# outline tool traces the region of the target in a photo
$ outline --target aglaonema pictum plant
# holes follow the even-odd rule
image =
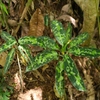
[[[87,57],[91,57],[89,58],[96,57],[100,56],[100,50],[99,50],[95,48],[89,48],[81,47],[81,44],[90,36],[86,32],[81,34],[73,39],[71,35],[72,35],[72,28],[70,22],[66,30],[64,29],[62,24],[59,22],[55,20],[51,22],[51,28],[56,40],[56,42],[48,37],[41,36],[41,37],[36,38],[36,40],[34,40],[34,37],[31,37],[27,36],[19,39],[19,41],[21,45],[25,44],[30,45],[37,45],[44,48],[44,51],[33,58],[32,63],[33,61],[33,66],[29,66],[26,68],[26,72],[27,71],[35,70],[39,68],[50,61],[55,59],[59,61],[55,69],[55,86],[54,84],[55,89],[55,93],[59,98],[63,98],[65,96],[64,81],[64,73],[66,73],[69,79],[75,88],[81,91],[85,91],[86,90],[84,84],[84,83],[74,62],[70,55],[80,56]],[[59,59],[62,59],[60,62]]]
[[[54,19],[51,23],[51,28],[56,40],[56,42],[52,39],[46,36],[34,37],[30,36],[26,36],[21,38],[17,41],[16,40],[14,37],[9,34],[5,32],[3,32],[0,34],[2,38],[6,41],[0,48],[0,52],[2,52],[6,50],[10,50],[9,51],[6,63],[4,69],[5,69],[4,71],[5,73],[8,69],[13,59],[14,54],[19,51],[20,53],[27,63],[26,72],[34,70],[36,70],[46,64],[53,60],[57,60],[59,61],[56,66],[55,69],[55,86],[54,84],[55,94],[60,98],[64,98],[65,94],[64,81],[64,73],[66,73],[69,79],[75,88],[81,91],[85,91],[86,90],[84,84],[84,83],[74,62],[70,55],[71,55],[87,57],[93,58],[91,57],[96,57],[100,56],[100,50],[99,50],[95,48],[91,48],[81,47],[81,44],[90,36],[86,32],[81,34],[73,39],[71,35],[72,35],[72,28],[70,22],[66,30],[64,29],[62,24],[59,22],[55,20]],[[40,46],[40,47],[44,48],[44,51],[42,53],[38,54],[34,57],[32,57],[31,53],[28,47],[28,45]]]
[[[81,91],[85,91],[86,90],[82,79],[79,74],[78,69],[77,69],[75,64],[73,60],[70,56],[70,55],[91,57],[96,57],[100,56],[100,50],[93,48],[84,48],[80,46],[80,45],[89,37],[87,32],[81,34],[73,39],[71,39],[72,35],[72,29],[71,24],[68,24],[68,28],[65,30],[60,22],[54,20],[54,21],[51,22],[51,28],[54,35],[57,41],[57,43],[55,42],[51,39],[47,37],[38,37],[37,40],[37,45],[43,47],[45,50],[41,53],[37,55],[37,56],[33,58],[33,65],[31,68],[30,66],[26,68],[26,72],[27,71],[35,70],[47,63],[54,59],[62,59],[62,60],[58,62],[56,67],[55,70],[55,89],[56,94],[59,98],[63,98],[64,95],[65,97],[64,80],[64,73],[67,73],[67,75],[69,79],[73,85],[75,87],[79,90]],[[33,41],[32,37],[24,37],[19,40],[22,45],[25,43],[26,44],[30,44],[34,45],[34,41]],[[25,42],[23,41],[24,39],[25,41]]]

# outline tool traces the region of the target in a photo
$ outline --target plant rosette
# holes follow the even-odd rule
[[[56,42],[52,39],[46,36],[35,37],[31,36],[27,36],[20,38],[17,42],[15,38],[6,32],[1,32],[1,36],[6,42],[0,48],[0,53],[4,51],[9,50],[8,56],[6,62],[4,69],[5,74],[9,68],[12,61],[15,53],[18,51],[19,51],[21,55],[25,60],[27,63],[26,72],[34,70],[36,70],[46,64],[53,60],[59,60],[59,58],[62,59],[57,64],[55,68],[55,83],[54,87],[56,96],[60,98],[62,98],[66,95],[64,85],[64,73],[66,73],[73,86],[80,91],[85,91],[86,89],[83,81],[75,64],[73,60],[70,55],[80,56],[85,57],[90,57],[88,58],[96,57],[100,56],[100,50],[95,48],[91,48],[81,47],[81,45],[89,36],[87,32],[83,33],[79,35],[73,39],[72,36],[72,27],[70,23],[68,25],[67,29],[64,29],[62,23],[56,20],[53,20],[50,25],[51,28],[56,40]],[[42,53],[38,54],[34,57],[32,57],[32,55],[28,47],[28,45],[40,46],[40,47],[44,48],[44,51]],[[14,48],[15,47],[17,48]]]

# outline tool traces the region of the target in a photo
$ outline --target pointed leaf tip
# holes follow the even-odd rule
[[[52,24],[50,25],[53,33],[55,37],[59,44],[63,46],[65,41],[66,36],[65,38],[65,36],[66,32],[63,27],[62,23],[56,20],[54,20],[50,23]]]
[[[68,77],[72,84],[75,88],[81,91],[85,91],[86,89],[83,81],[79,74],[79,73],[78,69],[77,69],[75,64],[73,60],[67,55],[64,55],[63,62],[64,60],[64,67],[65,71],[68,76]]]
[[[86,32],[85,32],[83,33],[82,33],[73,39],[72,39],[70,43],[70,47],[78,46],[85,42],[85,40],[87,40],[89,36],[90,35]]]

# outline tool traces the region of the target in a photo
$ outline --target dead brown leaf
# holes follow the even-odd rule
[[[76,20],[72,17],[70,15],[64,14],[66,15],[62,15],[57,18],[58,20],[62,20],[71,22],[74,26],[75,27],[77,27],[77,24],[78,20]]]
[[[18,97],[18,100],[42,100],[42,92],[41,88],[34,88],[36,89],[31,89],[25,93],[20,93]]]
[[[40,9],[36,9],[36,10],[32,16],[30,22],[29,35],[32,36],[37,36],[35,37],[42,36],[43,35],[44,27],[44,18],[42,14]]]
[[[69,2],[69,4],[64,5],[61,10],[61,11],[71,15],[72,14],[73,14],[72,6]]]
[[[4,67],[6,61],[7,53],[3,52],[1,53],[0,54],[0,65]]]
[[[12,2],[10,2],[10,5],[9,10],[10,16],[14,17],[15,16],[14,7]],[[16,4],[15,3],[15,5],[16,5]]]
[[[93,85],[93,80],[92,76],[88,74],[86,70],[84,68],[84,75],[86,80],[87,92],[87,99],[85,100],[95,100],[95,91]]]
[[[19,0],[19,12],[18,13],[20,17],[23,12],[25,3],[25,0]]]
[[[17,21],[12,19],[8,19],[8,24],[12,27],[14,27],[18,25]]]
[[[21,89],[21,88],[25,88],[25,83],[23,82],[21,83],[20,77],[18,73],[17,72],[14,76],[15,89],[18,91],[22,90]],[[22,84],[22,85],[21,86],[21,84]]]
[[[11,16],[13,17],[16,16],[16,14],[18,12],[18,9],[17,9],[17,12],[15,11],[15,9],[18,4],[18,1],[17,0],[11,0],[10,3],[8,2],[9,3],[9,12],[11,17]],[[18,8],[18,7],[17,7]]]
[[[22,27],[21,25],[22,28],[21,33],[21,37],[28,36],[29,30],[29,25],[27,23],[23,23]]]

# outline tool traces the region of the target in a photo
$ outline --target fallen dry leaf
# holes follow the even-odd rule
[[[36,10],[32,16],[30,21],[30,25],[28,35],[31,36],[36,36],[34,37],[42,36],[43,35],[44,27],[44,18],[42,14],[40,9],[36,9]],[[32,52],[36,51],[40,51],[43,49],[41,48],[37,46],[38,47],[34,46],[36,47],[31,46],[30,49],[31,47]]]
[[[32,16],[30,22],[29,35],[32,36],[37,36],[35,37],[42,36],[43,35],[44,27],[44,18],[42,14],[40,9],[36,9],[36,10]]]
[[[4,67],[6,61],[7,55],[7,53],[6,52],[2,52],[1,54],[0,52],[0,65]]]
[[[17,21],[12,19],[8,19],[8,24],[12,27],[14,27],[18,25]]]
[[[93,84],[93,80],[92,76],[87,73],[87,70],[84,69],[84,74],[86,81],[87,92],[87,96],[86,100],[95,100],[95,92]]]
[[[57,18],[58,20],[62,20],[71,22],[74,26],[75,27],[77,27],[77,24],[78,20],[76,20],[72,17],[70,15],[64,14],[66,15],[62,15]]]
[[[21,37],[28,36],[29,30],[29,25],[27,23],[23,23],[21,27],[22,28],[21,31]]]
[[[22,90],[20,89],[23,88],[25,87],[25,83],[23,81],[22,84],[19,76],[17,72],[14,76],[15,89],[18,91]]]
[[[19,10],[18,14],[19,16],[23,13],[25,2],[25,0],[19,0]]]
[[[34,88],[36,89],[31,89],[25,93],[20,93],[18,97],[18,100],[42,100],[42,92],[41,88]]]
[[[13,0],[9,3],[8,1],[9,5],[9,10],[10,16],[14,17],[16,15],[15,8],[18,3],[17,0]]]
[[[72,6],[69,2],[69,4],[64,5],[61,10],[61,11],[71,15],[72,14],[73,14]]]

